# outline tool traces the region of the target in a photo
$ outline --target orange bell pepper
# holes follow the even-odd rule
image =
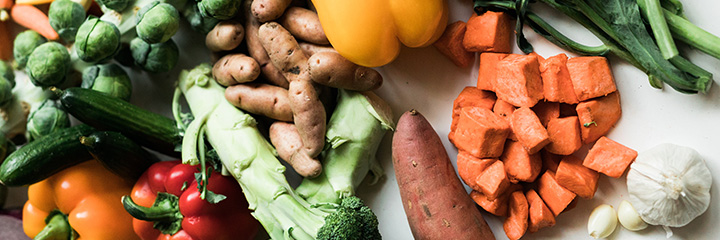
[[[112,173],[95,160],[91,160],[64,170],[42,181],[30,186],[28,192],[28,198],[23,211],[23,227],[25,232],[29,237],[37,239],[65,239],[65,235],[70,239],[102,240],[106,239],[121,240],[140,239],[133,231],[132,218],[125,210],[120,200],[122,196],[130,194],[133,184]]]

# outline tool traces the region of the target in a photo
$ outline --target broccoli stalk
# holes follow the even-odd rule
[[[347,198],[340,204],[328,204],[312,205],[299,196],[290,186],[284,175],[285,167],[278,161],[274,148],[261,134],[256,127],[255,119],[228,103],[224,97],[224,89],[211,78],[211,65],[203,64],[190,71],[181,71],[178,87],[185,97],[195,118],[186,129],[182,146],[183,162],[190,164],[202,163],[204,156],[198,154],[198,147],[202,148],[205,138],[216,151],[224,168],[236,179],[242,188],[255,218],[263,225],[272,239],[380,239],[376,216],[356,197]]]
[[[316,178],[303,180],[296,190],[303,198],[312,203],[339,203],[342,198],[353,196],[356,188],[370,171],[373,178],[370,183],[374,184],[383,174],[383,170],[376,160],[375,155],[383,137],[387,130],[392,130],[394,124],[390,107],[381,99],[371,92],[354,92],[340,89],[338,95],[338,104],[330,119],[326,136],[328,148],[323,151],[322,158],[324,171]]]

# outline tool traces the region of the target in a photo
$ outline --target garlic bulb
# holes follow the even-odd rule
[[[616,227],[618,218],[616,213],[612,206],[606,204],[602,204],[595,208],[592,212],[589,217],[588,224],[588,232],[590,236],[596,239],[601,238],[607,238],[611,234],[612,234]]]
[[[698,153],[693,149],[666,143],[657,146],[638,155],[627,176],[627,184],[630,201],[642,219],[647,223],[653,225],[662,225],[668,232],[668,237],[672,234],[667,227],[682,227],[707,210],[710,200],[709,192],[712,184],[711,173]]]
[[[631,231],[637,231],[645,229],[648,225],[641,218],[637,212],[631,204],[631,203],[624,199],[618,207],[618,219],[622,226]]]

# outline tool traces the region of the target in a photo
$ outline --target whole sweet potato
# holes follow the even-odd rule
[[[293,115],[289,103],[288,93],[286,89],[268,84],[252,83],[248,83],[244,84],[240,84],[228,87],[225,92],[225,96],[228,101],[235,106],[251,113],[265,116],[277,120],[290,122],[293,121]]]
[[[258,34],[258,30],[261,24],[257,18],[251,14],[251,6],[252,0],[245,0],[244,4],[246,9],[245,18],[245,41],[248,49],[249,55],[257,61],[261,68],[261,72],[265,79],[272,84],[287,89],[289,84],[280,70],[275,67],[272,63],[259,38]]]
[[[494,235],[457,176],[443,145],[439,137],[430,124],[422,115],[414,110],[403,114],[398,122],[392,143],[393,164],[403,204],[413,236],[417,239],[466,239],[470,240],[487,239],[494,239]]]

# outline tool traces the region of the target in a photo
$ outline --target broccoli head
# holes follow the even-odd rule
[[[369,207],[366,206],[360,198],[354,196],[343,199],[336,211],[332,213],[325,218],[325,223],[318,231],[317,239],[323,240],[340,239],[346,239],[369,240],[382,239],[378,227],[378,221],[376,216]]]

